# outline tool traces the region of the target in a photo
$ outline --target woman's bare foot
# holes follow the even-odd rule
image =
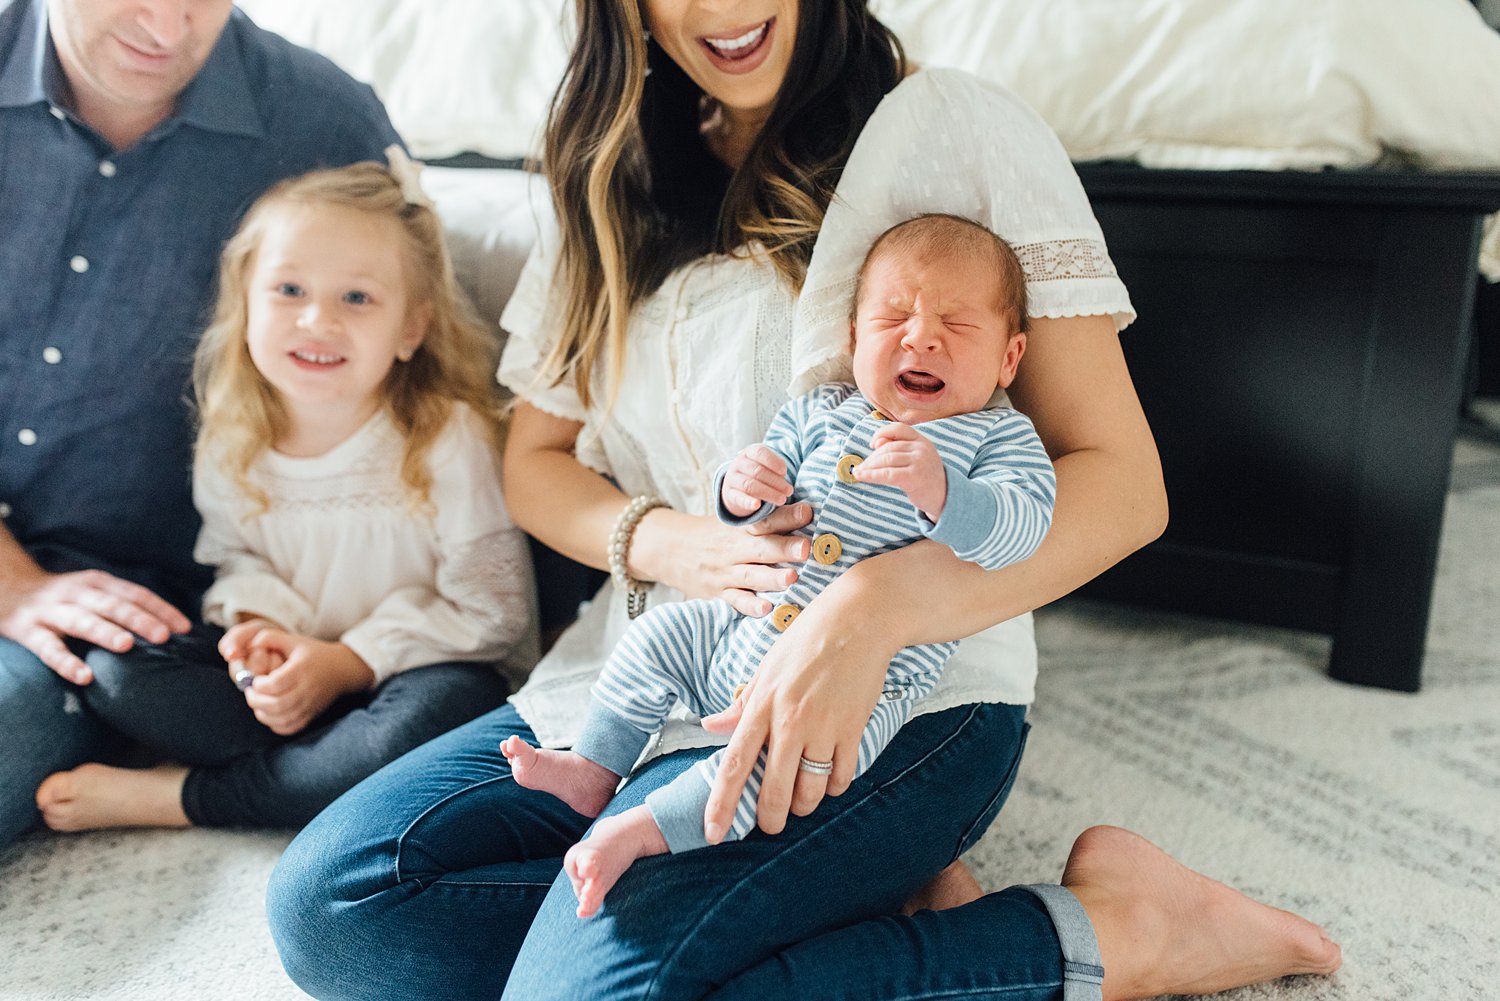
[[[921,910],[942,910],[964,905],[984,895],[983,889],[963,861],[954,861],[902,905],[901,913],[909,916]]]
[[[1341,951],[1320,927],[1294,914],[1261,903],[1185,867],[1145,839],[1118,827],[1093,827],[1075,841],[1061,883],[1079,898],[1094,925],[1105,967],[1104,994],[1107,999],[1149,998],[1162,994],[1206,994],[1295,974],[1332,974],[1341,964]]]
[[[501,743],[500,750],[510,764],[515,779],[520,786],[553,794],[576,812],[585,817],[597,817],[608,804],[622,778],[599,764],[572,752],[533,747],[517,736],[513,735]]]
[[[37,789],[35,799],[46,825],[56,831],[79,831],[117,827],[163,827],[184,828],[191,825],[183,810],[181,796],[188,769],[178,766],[162,766],[146,769],[125,769],[87,762],[70,771],[54,773],[46,778]]]
[[[576,914],[581,918],[590,917],[598,911],[608,891],[636,859],[668,852],[668,845],[646,806],[636,806],[617,816],[600,821],[586,840],[574,845],[565,855],[564,866],[579,902]]]

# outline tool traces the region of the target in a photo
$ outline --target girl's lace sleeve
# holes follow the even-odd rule
[[[536,600],[529,551],[525,537],[509,518],[501,497],[498,458],[473,414],[461,408],[433,449],[431,499],[438,543],[433,580],[428,584],[397,589],[340,638],[370,666],[378,682],[409,668],[449,661],[491,662],[507,669],[512,676],[528,671],[537,658]]]
[[[203,523],[193,552],[196,562],[215,567],[216,579],[203,598],[203,620],[227,628],[235,624],[241,614],[263,617],[290,631],[301,631],[312,618],[312,607],[306,598],[278,575],[257,544],[251,505],[210,456],[199,456],[193,468],[193,497]]]

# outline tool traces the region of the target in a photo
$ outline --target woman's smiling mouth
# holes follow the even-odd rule
[[[773,36],[776,21],[774,17],[752,28],[721,36],[701,36],[698,41],[713,63],[722,70],[733,73],[749,72],[763,63],[770,50],[770,41]]]

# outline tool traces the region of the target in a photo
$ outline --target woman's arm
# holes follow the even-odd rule
[[[851,570],[862,606],[884,603],[893,614],[871,620],[870,627],[887,630],[887,645],[902,646],[959,639],[1036,608],[1070,592],[1162,534],[1167,521],[1167,502],[1156,447],[1130,378],[1113,324],[1106,316],[1035,320],[1025,360],[1010,393],[1013,404],[1032,419],[1057,468],[1058,490],[1052,527],[1032,558],[994,572],[960,561],[944,546],[927,541],[863,563]]]
[[[812,811],[825,793],[840,794],[852,779],[860,734],[879,695],[888,660],[904,646],[965,637],[1062,596],[1156,537],[1166,527],[1167,505],[1156,448],[1127,370],[1114,326],[1107,316],[1034,320],[1026,355],[1010,392],[1012,402],[1032,419],[1055,464],[1058,483],[1053,525],[1032,558],[993,572],[963,562],[942,545],[927,540],[858,564],[810,603],[764,659],[748,696],[708,806],[708,822],[726,827],[744,782],[762,747],[771,747],[758,807],[761,828],[773,834],[782,828],[788,808],[800,816]],[[834,761],[834,772],[826,780],[797,769],[798,756]]]
[[[783,562],[799,562],[807,557],[808,541],[785,534],[808,522],[811,513],[805,505],[791,505],[746,529],[722,525],[713,519],[662,508],[647,513],[639,522],[627,554],[629,574],[642,581],[662,581],[689,597],[725,599],[744,614],[762,615],[770,605],[755,592],[783,589],[795,579],[795,572],[771,565]],[[552,548],[583,564],[608,570],[607,546],[616,522],[629,498],[604,478],[578,461],[573,452],[582,424],[551,415],[521,401],[515,409],[504,458],[505,499],[516,524]]]

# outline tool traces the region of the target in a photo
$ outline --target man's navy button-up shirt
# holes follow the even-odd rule
[[[206,573],[191,560],[199,522],[191,500],[190,370],[194,347],[210,313],[218,254],[248,205],[276,181],[318,167],[378,159],[397,136],[375,95],[324,59],[255,26],[236,9],[202,70],[185,90],[172,117],[128,149],[116,150],[68,109],[65,81],[47,30],[45,0],[0,0],[0,519],[34,559],[51,572],[97,567],[146,585],[193,614]]]

